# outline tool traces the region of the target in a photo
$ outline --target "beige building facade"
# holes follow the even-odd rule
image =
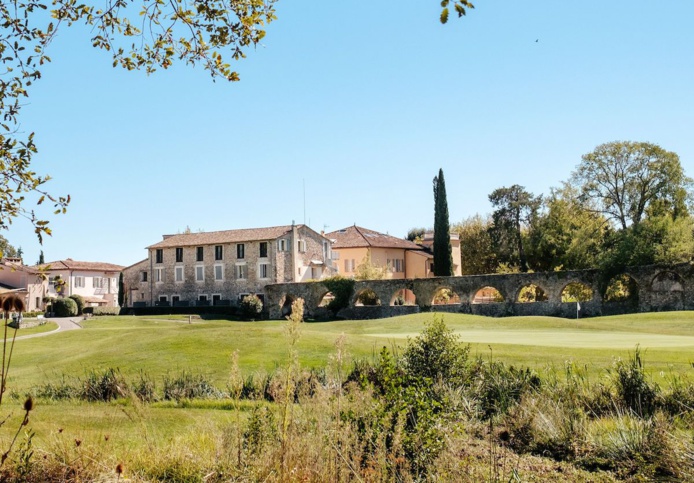
[[[33,267],[47,276],[48,285],[47,296],[52,298],[79,295],[84,299],[86,306],[101,306],[118,307],[119,276],[124,267],[120,265],[103,262],[78,261],[68,258],[64,260],[55,261]]]
[[[32,267],[25,266],[20,258],[5,258],[0,261],[0,296],[7,294],[17,295],[24,300],[26,310],[31,312],[44,310],[45,306],[44,299],[48,292],[48,282],[37,270]]]
[[[431,276],[431,265],[434,256],[418,244],[399,238],[354,225],[346,228],[328,233],[324,235],[333,242],[332,246],[336,265],[339,274],[348,277],[354,277],[358,266],[370,258],[371,264],[378,267],[386,268],[385,279],[424,278]]]

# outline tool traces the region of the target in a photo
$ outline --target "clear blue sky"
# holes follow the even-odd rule
[[[444,168],[451,222],[492,211],[486,196],[498,187],[520,184],[536,194],[544,194],[568,178],[582,156],[601,143],[619,140],[649,141],[679,154],[687,175],[694,176],[694,2],[688,0],[657,2],[625,0],[570,2],[476,0],[476,9],[463,19],[452,18],[445,27],[438,22],[440,7],[436,0],[320,2],[279,0],[276,15],[261,46],[236,65],[241,83],[212,82],[205,70],[180,67],[150,75],[111,68],[110,54],[90,48],[89,32],[80,27],[62,31],[48,53],[54,61],[46,67],[22,114],[22,130],[35,132],[39,150],[34,169],[54,176],[47,186],[55,194],[69,193],[73,200],[67,214],[50,218],[54,234],[40,247],[28,224],[18,220],[5,235],[13,245],[23,247],[26,263],[35,263],[42,247],[47,261],[67,258],[129,265],[147,256],[144,247],[187,227],[206,231],[303,223],[330,231],[354,224],[404,237],[410,227],[433,225],[432,178]]]

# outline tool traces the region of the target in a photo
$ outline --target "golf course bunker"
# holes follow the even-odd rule
[[[474,329],[455,332],[463,343],[477,343],[579,348],[600,348],[633,349],[637,344],[642,348],[671,348],[694,347],[694,336],[666,335],[648,333],[608,331],[594,331],[569,329],[557,330],[544,329],[520,330],[485,330]],[[369,334],[369,336],[382,338],[397,339],[415,338],[420,334],[414,333],[408,334]]]

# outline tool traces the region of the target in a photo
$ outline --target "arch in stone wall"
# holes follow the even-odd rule
[[[460,296],[450,287],[439,287],[435,292],[433,296],[431,301],[432,305],[451,305],[460,304],[461,302]]]
[[[651,290],[655,292],[684,292],[685,283],[683,278],[675,272],[666,270],[657,273],[654,277],[651,283]]]
[[[356,293],[353,302],[353,306],[381,306],[381,300],[373,289],[369,288],[365,288]]]
[[[476,290],[472,299],[472,304],[476,304],[499,303],[504,302],[504,298],[499,290],[492,286],[486,286]]]
[[[331,303],[334,299],[335,298],[332,292],[328,291],[327,291],[321,295],[318,300],[319,300],[317,307],[325,307]]]
[[[416,305],[416,297],[413,291],[406,288],[402,288],[393,293],[390,302],[389,306],[402,305]]]
[[[635,279],[630,275],[626,273],[622,273],[611,278],[607,284],[603,298],[607,302],[638,302],[639,294],[639,286]]]
[[[575,280],[565,284],[561,291],[561,300],[563,303],[584,302],[588,302],[594,298],[594,292],[593,288],[580,281]]]
[[[526,303],[543,302],[548,300],[548,296],[544,289],[538,285],[530,283],[523,286],[519,289],[516,297],[516,301],[520,303]]]
[[[293,301],[294,302],[297,298],[290,294],[284,294],[280,299],[279,305],[280,309],[280,316],[283,318],[291,314]]]
[[[685,306],[685,283],[683,278],[678,274],[672,271],[663,271],[656,274],[651,283],[651,310],[662,310],[666,311],[677,310],[684,310]]]

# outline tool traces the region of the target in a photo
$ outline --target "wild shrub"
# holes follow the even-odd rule
[[[53,311],[57,317],[69,317],[76,316],[78,311],[76,302],[72,299],[68,298],[57,298],[52,302]]]
[[[643,367],[640,348],[637,346],[633,354],[627,362],[620,359],[616,361],[612,375],[618,397],[620,401],[625,407],[641,417],[646,417],[652,415],[656,409],[656,405],[659,394],[659,387],[655,384],[649,383]]]
[[[72,295],[68,297],[73,300],[75,303],[77,307],[77,314],[75,315],[81,315],[83,314],[83,310],[85,306],[85,302],[83,297],[77,294]]]
[[[251,320],[251,321],[259,319],[263,308],[263,304],[259,297],[254,294],[251,294],[244,297],[241,302],[239,308],[241,317],[245,320]]]
[[[668,391],[662,393],[659,399],[659,405],[668,415],[675,416],[694,417],[694,385],[683,377],[677,374],[673,374],[668,378],[669,386]]]
[[[33,388],[32,393],[37,397],[56,401],[70,399],[77,399],[81,394],[81,389],[68,381],[64,374],[59,382],[47,382],[44,384],[37,387]]]
[[[154,379],[142,370],[139,374],[138,378],[132,385],[132,391],[139,400],[145,402],[153,402],[157,400],[156,389],[156,385]]]
[[[518,403],[523,395],[530,390],[538,389],[541,385],[541,380],[537,374],[528,368],[518,369],[513,366],[507,367],[503,362],[497,361],[487,362],[477,360],[477,369],[473,370],[475,380],[473,384],[472,391],[478,402],[484,419],[488,419],[498,414],[504,414],[514,405]]]
[[[200,374],[195,375],[185,371],[174,377],[165,376],[163,382],[163,396],[164,400],[180,401],[183,399],[213,399],[223,397],[223,393],[218,390],[204,375]]]
[[[244,447],[253,455],[261,454],[271,441],[276,439],[278,430],[276,420],[274,415],[267,406],[258,404],[253,406],[247,425],[247,427],[243,434]]]
[[[520,403],[510,408],[502,420],[502,425],[507,428],[509,445],[518,452],[528,452],[538,455],[550,457],[560,461],[573,459],[586,448],[586,429],[587,415],[579,408],[574,406],[570,400],[562,401],[555,401],[544,392],[537,394],[527,394],[521,398]]]
[[[621,413],[609,420],[600,421],[593,430],[592,441],[593,453],[578,463],[588,466],[593,459],[599,461],[604,467],[613,471],[621,478],[628,478],[634,481],[692,481],[694,471],[687,454],[691,447],[676,438],[672,431],[672,427],[662,413],[658,412],[652,417],[644,419],[632,413]]]
[[[454,334],[447,329],[442,319],[438,318],[417,337],[409,341],[403,357],[396,357],[384,346],[377,363],[371,365],[363,361],[357,361],[347,379],[347,384],[356,382],[361,388],[372,386],[378,399],[370,412],[351,421],[356,427],[359,435],[365,439],[365,444],[372,447],[382,441],[385,445],[384,451],[389,454],[401,452],[409,472],[417,478],[425,479],[438,456],[445,447],[447,424],[452,415],[452,408],[445,389],[450,384],[461,384],[465,379],[468,348],[460,344]]]
[[[436,316],[432,322],[427,324],[421,334],[409,341],[403,356],[406,373],[412,379],[424,379],[432,381],[442,381],[446,384],[457,386],[465,382],[467,374],[467,362],[470,349],[469,345],[462,345],[457,335],[447,328],[441,316]]]
[[[87,373],[84,379],[82,380],[80,398],[89,401],[101,401],[106,402],[126,396],[128,388],[126,381],[118,369],[109,368],[103,371],[93,370]]]

